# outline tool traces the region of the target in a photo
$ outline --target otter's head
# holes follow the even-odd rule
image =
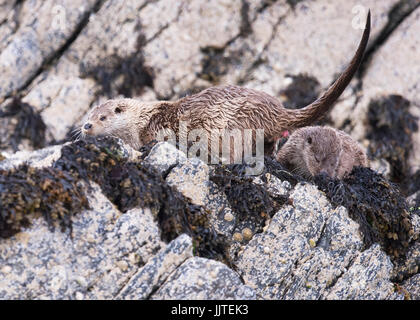
[[[132,147],[137,148],[141,146],[140,133],[147,125],[153,113],[153,109],[154,103],[146,103],[132,99],[117,99],[113,100],[109,100],[93,109],[90,113],[87,120],[82,126],[81,130],[83,136],[89,135],[94,136],[110,135],[120,138],[126,143],[130,144]]]
[[[341,150],[341,142],[333,129],[325,127],[308,127],[303,131],[302,142],[303,143],[302,150],[302,157],[311,176],[315,176],[324,173],[331,177],[336,177],[338,168]]]

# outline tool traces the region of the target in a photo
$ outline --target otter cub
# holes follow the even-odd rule
[[[349,64],[337,80],[326,91],[321,97],[302,109],[286,109],[278,99],[261,91],[235,86],[227,86],[211,87],[193,95],[182,98],[176,101],[166,101],[144,102],[132,99],[123,99],[111,100],[93,109],[88,118],[87,122],[81,127],[82,135],[115,135],[136,149],[154,139],[161,131],[174,133],[178,136],[186,134],[180,128],[180,122],[187,123],[188,130],[199,129],[204,130],[209,138],[218,130],[238,131],[264,129],[264,142],[268,145],[281,135],[283,131],[310,125],[328,112],[349,83],[361,63],[370,33],[370,12],[368,13],[365,29],[357,50]]]
[[[368,166],[368,160],[366,154],[358,143],[347,134],[343,132],[330,127],[312,126],[298,129],[292,133],[287,142],[281,148],[276,156],[277,161],[288,168],[305,177],[310,178],[319,174],[325,173],[331,177],[341,179],[350,173],[355,166]]]

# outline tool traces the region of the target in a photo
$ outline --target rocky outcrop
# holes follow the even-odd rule
[[[418,36],[420,8],[418,1],[345,1],[293,1],[213,0],[204,2],[193,0],[122,1],[112,0],[71,1],[0,1],[0,244],[0,299],[390,299],[419,298],[420,232],[420,117]],[[187,156],[168,143],[158,143],[137,151],[113,139],[85,142],[71,142],[89,109],[105,99],[124,96],[147,100],[174,99],[213,85],[231,83],[262,90],[277,97],[289,107],[298,108],[312,101],[343,69],[357,46],[368,8],[372,13],[372,34],[368,51],[360,72],[343,94],[326,122],[349,133],[363,144],[372,159],[372,168],[385,175],[386,179],[372,172],[355,174],[352,181],[309,182],[287,173],[270,159],[266,159],[263,173],[253,177],[245,176],[239,167],[209,165]],[[368,177],[377,177],[375,184],[386,191],[387,199],[371,191],[372,185],[364,183]],[[369,216],[367,220],[356,213],[357,209]],[[382,214],[383,208],[394,208]]]
[[[155,172],[165,176],[165,182],[184,195],[186,203],[205,208],[210,229],[225,240],[228,261],[211,254],[221,243],[206,242],[206,251],[197,251],[201,238],[187,228],[178,230],[179,235],[171,241],[165,241],[165,217],[159,214],[161,203],[151,208],[141,207],[125,210],[116,198],[109,199],[104,187],[90,181],[84,188],[90,207],[80,212],[72,212],[71,227],[63,231],[50,221],[36,215],[31,217],[29,226],[22,226],[20,231],[0,242],[2,272],[1,293],[2,299],[52,299],[199,299],[403,299],[403,295],[395,290],[393,279],[394,261],[378,243],[366,248],[358,223],[352,220],[344,207],[333,208],[324,194],[310,183],[285,184],[280,181],[277,185],[261,176],[253,184],[273,197],[279,193],[289,198],[271,218],[267,217],[261,230],[249,235],[242,231],[243,237],[237,237],[240,217],[231,207],[231,201],[211,179],[210,167],[196,159],[188,159],[179,151],[167,143],[157,143],[148,154],[131,161],[148,164],[161,170]],[[64,157],[49,162],[44,159],[51,158],[51,152],[37,152],[38,161],[28,162],[36,171],[43,167],[37,163],[55,167]],[[16,158],[5,161],[2,173],[13,170],[13,161],[18,167],[21,163]],[[127,157],[131,154],[130,147],[120,145]],[[156,157],[157,154],[168,154],[169,149],[172,157]],[[108,149],[113,150],[111,139]],[[208,257],[192,257],[197,254]],[[188,227],[195,228],[193,221]],[[416,225],[416,236],[420,232]]]

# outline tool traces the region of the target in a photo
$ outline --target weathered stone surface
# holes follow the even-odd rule
[[[92,299],[110,299],[116,296],[116,295],[137,270],[139,265],[146,263],[150,258],[154,256],[159,249],[164,246],[160,238],[160,231],[149,209],[134,209],[127,212],[118,219],[112,231],[107,233],[104,242],[99,248],[98,253],[103,253],[100,269],[100,279],[96,283],[87,296]]]
[[[288,181],[282,181],[273,175],[266,173],[265,176],[266,182],[263,181],[260,176],[255,177],[253,181],[255,184],[263,186],[266,188],[268,193],[274,196],[287,196],[290,191],[292,187]]]
[[[22,4],[20,10],[18,27],[8,38],[3,40],[0,58],[0,70],[3,76],[0,81],[0,97],[4,97],[21,88],[40,70],[41,66],[59,50],[73,34],[86,16],[93,7],[96,1],[92,0],[86,1],[61,1],[58,3],[55,1],[28,1]],[[14,70],[19,70],[18,74]]]
[[[51,166],[51,164],[61,156],[61,145],[57,145],[41,149],[33,152],[25,151],[20,151],[13,154],[4,154],[6,159],[0,162],[0,169],[4,170],[8,170],[14,167],[17,167],[22,164],[26,163],[31,166],[38,168],[46,167]]]
[[[243,285],[238,275],[222,263],[198,257],[194,257],[189,259],[180,266],[167,280],[152,297],[152,299],[181,299],[185,300],[208,299],[226,300],[235,299],[246,299],[248,300],[256,298],[254,290],[247,286]]]
[[[375,171],[379,173],[388,178],[391,172],[391,167],[389,163],[386,160],[382,159],[375,159],[374,161],[370,161],[369,166],[371,168]]]
[[[192,243],[191,238],[184,234],[172,241],[160,252],[134,274],[118,295],[116,299],[148,299],[153,290],[161,286],[168,276],[174,272],[178,266],[182,264],[188,258],[192,257]]]
[[[239,271],[247,284],[254,288],[259,296],[265,299],[277,299],[282,298],[283,294],[282,289],[282,280],[291,272],[294,265],[300,260],[303,255],[311,249],[310,240],[316,242],[320,235],[322,227],[325,223],[325,221],[331,214],[332,208],[322,209],[320,202],[327,203],[327,201],[315,188],[308,185],[300,185],[291,193],[291,198],[299,197],[310,192],[314,196],[305,198],[303,204],[298,201],[297,208],[287,206],[281,210],[273,217],[267,230],[260,234],[255,235],[253,238],[238,256],[237,266]],[[301,194],[299,190],[305,189]]]
[[[121,288],[126,281],[137,269],[139,263],[143,264],[164,245],[160,240],[160,235],[150,210],[135,209],[122,215],[102,194],[96,185],[93,192],[89,198],[90,204],[94,209],[78,214],[73,220],[72,233],[49,230],[43,219],[34,220],[33,225],[26,230],[7,240],[2,239],[0,243],[0,260],[3,274],[0,281],[0,296],[4,299],[72,299],[76,298],[91,299],[108,299],[113,297]]]
[[[178,165],[184,163],[187,159],[184,153],[180,152],[176,147],[169,143],[165,142],[159,142],[151,149],[148,155],[145,159],[144,162],[154,167],[157,171],[163,173],[161,174],[169,173],[169,170]]]
[[[372,38],[386,22],[386,17],[380,13],[388,11],[397,1],[384,2],[380,4],[373,1],[366,1],[361,5],[359,1],[353,0],[338,4],[333,1],[304,1],[297,3],[292,12],[285,12],[283,8],[285,1],[276,2],[272,7],[268,8],[268,21],[273,20],[271,29],[275,32],[260,57],[263,62],[252,73],[252,79],[246,84],[263,90],[276,96],[287,85],[291,78],[286,75],[308,74],[317,78],[323,88],[327,87],[338,73],[347,65],[359,42],[364,24],[367,11],[370,7],[372,14],[373,27]],[[292,56],[288,53],[292,51]]]
[[[388,256],[382,251],[378,245],[373,245],[372,247],[358,255],[352,264],[344,274],[337,281],[326,298],[331,299],[402,299],[404,296],[394,293],[394,286],[390,281],[390,276],[393,266]]]
[[[410,300],[420,300],[420,274],[418,274],[403,282],[402,287],[408,292]]]
[[[344,299],[348,298],[359,299],[372,297],[389,298],[392,291],[392,284],[389,279],[392,265],[386,256],[381,250],[363,252],[370,260],[373,265],[362,272],[369,274],[375,267],[383,271],[379,276],[378,283],[383,287],[379,290],[383,296],[378,296],[374,287],[359,287],[354,283],[356,293],[346,296],[332,295],[340,290],[336,286],[340,278],[347,274],[349,266],[362,254],[363,243],[358,230],[358,225],[348,217],[347,212],[344,208],[340,207],[334,210],[329,206],[324,196],[312,186],[299,184],[289,196],[293,201],[294,206],[287,206],[282,209],[274,216],[267,229],[253,238],[238,256],[237,266],[246,284],[253,288],[262,299],[324,299]]]
[[[79,125],[81,120],[89,108],[96,100],[102,89],[101,82],[112,78],[112,70],[107,70],[106,62],[116,69],[121,68],[123,64],[132,59],[130,68],[141,67],[141,52],[137,47],[137,39],[142,32],[137,30],[141,23],[137,12],[146,5],[147,1],[130,1],[122,2],[114,1],[104,1],[97,12],[90,15],[88,23],[79,35],[66,51],[54,67],[44,72],[34,80],[35,84],[30,90],[23,100],[33,106],[40,111],[50,131],[50,140],[59,140],[65,138],[66,134],[73,125]],[[98,73],[103,72],[103,74],[84,74],[90,70],[94,70],[98,67]],[[106,64],[101,68],[103,60]],[[104,93],[104,97],[111,93]],[[94,81],[96,76],[99,81]],[[140,92],[142,88],[136,88]]]
[[[394,285],[390,280],[394,267],[388,257],[377,244],[364,251],[358,224],[351,220],[343,206],[333,209],[324,195],[309,183],[299,183],[292,189],[290,184],[266,174],[267,183],[257,177],[253,180],[275,196],[289,194],[290,201],[276,213],[262,233],[249,235],[250,241],[242,246],[237,241],[231,251],[234,263],[245,283],[240,282],[238,275],[222,263],[202,258],[192,258],[192,241],[187,235],[180,236],[167,245],[160,240],[161,232],[151,211],[147,209],[133,209],[122,215],[102,194],[96,185],[89,197],[92,210],[82,212],[72,218],[73,225],[72,238],[68,232],[50,231],[42,219],[35,220],[31,227],[9,239],[0,241],[1,271],[5,276],[1,282],[3,298],[106,299],[144,299],[152,297],[158,299],[249,299],[258,297],[264,299],[399,299],[403,296],[394,292]],[[227,201],[220,190],[213,190],[208,178],[209,167],[197,159],[187,159],[170,170],[167,179],[173,186],[195,202],[200,203],[213,213],[220,212],[211,219],[212,226],[235,238],[231,229],[218,227],[221,220],[228,225],[234,224],[236,212],[230,211],[220,215],[221,201]],[[414,246],[408,254],[414,258],[398,268],[407,276],[415,275],[418,254]],[[32,153],[33,167],[55,153],[44,150],[44,158],[41,151]],[[168,145],[160,144],[153,152],[159,155],[159,147],[167,151]],[[28,289],[23,294],[19,288],[23,286]],[[128,150],[124,157],[130,157]],[[160,163],[156,158],[152,163]]]
[[[183,164],[172,169],[166,179],[169,185],[173,186],[179,190],[182,194],[192,200],[193,203],[199,205],[204,205],[205,201],[208,191],[207,185],[209,178],[209,167],[203,162],[196,158],[189,159]]]
[[[144,50],[146,64],[153,66],[155,71],[154,88],[159,96],[168,97],[186,90],[190,88],[196,79],[196,74],[200,72],[202,67],[201,62],[203,55],[200,50],[206,47],[222,48],[233,38],[239,34],[241,19],[240,13],[241,1],[210,0],[204,3],[195,1],[177,1],[178,16],[175,23],[171,23],[158,34],[154,41],[150,41],[145,45]],[[158,12],[160,16],[168,10],[174,12],[172,0],[163,0],[157,5],[164,10]],[[144,13],[148,13],[147,7]],[[197,18],[201,20],[198,24]]]
[[[191,158],[186,160],[183,164],[174,167],[168,175],[166,179],[169,185],[174,187],[186,197],[190,199],[195,204],[200,205],[208,209],[211,213],[210,221],[217,232],[230,237],[235,223],[234,214],[231,209],[225,195],[219,191],[218,187],[213,182],[209,180],[209,167],[199,159],[195,158]],[[232,215],[233,219],[224,219],[228,215]]]

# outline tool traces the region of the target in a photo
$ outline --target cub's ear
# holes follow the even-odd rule
[[[117,114],[125,112],[127,108],[125,104],[122,102],[118,102],[115,107],[114,109],[114,113]]]

